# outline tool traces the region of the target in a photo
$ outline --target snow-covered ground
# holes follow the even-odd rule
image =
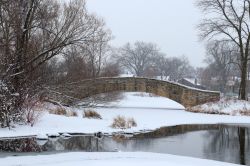
[[[141,109],[145,108],[150,109],[150,108],[155,109],[178,109],[185,110],[185,107],[178,103],[172,100],[162,97],[157,96],[153,94],[150,94],[142,92],[126,92],[123,99],[117,102],[114,102],[106,103],[110,106],[114,106],[118,108],[130,108],[128,107],[137,108],[141,108]]]
[[[32,127],[23,125],[12,129],[0,129],[0,137],[24,136],[33,135],[37,135],[40,137],[45,137],[47,133],[54,135],[58,133],[84,133],[105,132],[109,133],[116,132],[121,130],[111,128],[110,125],[112,124],[113,118],[119,115],[127,117],[133,117],[137,123],[137,127],[123,130],[127,132],[136,132],[142,130],[152,130],[164,126],[168,126],[184,124],[203,124],[226,123],[250,123],[250,117],[244,116],[239,116],[217,115],[194,113],[185,111],[183,106],[173,101],[166,98],[153,96],[145,93],[125,93],[125,98],[117,102],[109,103],[109,106],[116,106],[111,108],[96,108],[96,111],[102,116],[102,120],[82,118],[83,108],[74,108],[78,113],[79,117],[68,117],[60,115],[55,115],[45,112],[39,121]],[[71,153],[43,155],[7,157],[0,158],[0,165],[7,166],[39,166],[43,165],[50,166],[93,165],[118,166],[133,166],[142,165],[146,166],[151,165],[163,166],[167,165],[174,166],[201,166],[199,165],[209,166],[213,165],[220,166],[233,166],[236,164],[225,163],[214,161],[177,156],[165,154],[145,153],[144,152],[128,153],[119,152],[115,153],[100,153],[78,152]]]
[[[172,108],[183,109],[183,106],[173,101],[166,98],[160,97],[151,97],[147,94],[141,95],[141,93],[126,93],[124,99],[114,104],[123,108],[97,108],[96,111],[102,116],[102,120],[82,118],[81,114],[82,114],[83,109],[78,110],[80,117],[68,117],[60,115],[55,115],[47,113],[44,113],[40,120],[32,127],[23,125],[24,126],[18,126],[9,130],[8,128],[0,129],[0,137],[24,136],[33,135],[38,135],[43,136],[47,134],[66,133],[84,133],[105,132],[110,133],[120,131],[122,131],[118,129],[114,129],[110,127],[114,118],[118,115],[124,116],[128,118],[133,117],[137,123],[137,127],[131,128],[123,131],[130,132],[137,132],[141,130],[153,130],[165,126],[170,126],[184,124],[205,124],[228,123],[241,123],[243,124],[250,123],[250,117],[244,116],[238,116],[218,115],[206,114],[187,112],[184,110],[179,110],[167,109]]]
[[[137,166],[141,165],[146,166],[150,166],[154,165],[161,166],[203,166],[236,166],[236,164],[232,164],[208,160],[177,156],[164,154],[146,153],[141,153],[143,152],[137,153],[84,153],[77,152],[73,153],[68,153],[48,155],[28,156],[14,157],[0,158],[1,166],[71,166],[75,165],[98,166]]]

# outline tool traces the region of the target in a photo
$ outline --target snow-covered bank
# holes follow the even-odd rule
[[[217,102],[212,102],[201,105],[196,106],[194,107],[188,108],[188,111],[193,112],[197,112],[211,114],[222,114],[235,116],[240,115],[250,116],[250,103],[249,101],[239,100],[221,100]]]
[[[102,116],[102,120],[82,118],[82,116],[76,117],[69,117],[45,113],[41,118],[33,127],[27,126],[18,126],[10,130],[6,128],[4,129],[0,129],[0,137],[26,136],[29,135],[37,135],[54,134],[59,132],[64,133],[83,133],[106,132],[110,133],[114,132],[121,131],[110,127],[113,121],[113,118],[119,115],[127,117],[133,117],[137,123],[137,127],[124,130],[127,132],[137,132],[141,130],[153,130],[165,126],[170,126],[184,124],[205,124],[228,123],[232,123],[237,124],[241,123],[248,124],[250,123],[250,117],[244,116],[236,116],[218,115],[206,114],[187,112],[183,110],[170,110],[166,108],[184,108],[179,104],[166,98],[160,97],[151,97],[148,95],[139,95],[142,93],[125,93],[126,97],[122,100],[115,104],[118,106],[122,106],[123,108],[99,108],[95,110]],[[82,113],[83,109],[79,109],[79,115]],[[135,108],[124,108],[125,106],[133,107]],[[142,109],[139,107],[143,107]]]
[[[106,166],[139,166],[137,165],[150,166],[154,165],[161,166],[167,166],[165,165],[174,166],[232,166],[237,166],[236,164],[232,164],[208,160],[177,156],[164,154],[146,153],[86,153],[68,153],[49,155],[28,156],[14,157],[0,158],[1,166],[34,166],[32,165],[39,166],[69,166],[76,165],[99,166],[99,165]]]

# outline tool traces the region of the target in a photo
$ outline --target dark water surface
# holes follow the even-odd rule
[[[250,127],[246,126],[220,125],[182,125],[178,126],[162,128],[152,132],[134,135],[118,134],[111,136],[102,136],[101,138],[94,136],[77,136],[67,137],[51,138],[48,140],[38,140],[35,138],[31,138],[0,140],[0,157],[15,155],[27,155],[27,154],[19,152],[34,152],[32,153],[27,153],[33,155],[38,154],[36,152],[41,152],[41,154],[70,151],[86,151],[90,152],[103,151],[118,151],[133,152],[137,151],[163,153],[209,159],[246,165],[250,165]]]
[[[190,131],[186,133],[179,134],[171,136],[167,136],[159,137],[148,136],[144,138],[140,137],[135,139],[133,138],[125,140],[116,141],[104,138],[105,146],[109,149],[115,148],[121,151],[137,151],[150,152],[165,153],[170,154],[187,156],[208,159],[216,160],[226,162],[241,164],[250,166],[250,128],[229,126],[222,126],[216,129],[212,129],[195,131]]]

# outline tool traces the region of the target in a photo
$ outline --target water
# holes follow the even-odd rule
[[[115,151],[134,152],[138,151],[143,152],[150,152],[163,153],[186,156],[215,160],[233,163],[250,165],[250,127],[243,127],[228,125],[179,125],[181,126],[168,127],[162,128],[153,132],[137,134],[137,135],[124,135],[119,134],[111,136],[105,136],[101,138],[93,136],[80,136],[51,138],[48,140],[37,140],[34,138],[26,138],[14,140],[0,140],[0,149],[5,152],[0,153],[0,156],[19,155],[27,155],[27,153],[21,153],[20,152],[42,152],[42,154],[55,153],[69,151],[86,151],[90,152],[103,151]],[[29,155],[38,154],[36,153],[28,153]],[[3,153],[8,151],[10,153]],[[20,153],[12,153],[14,152],[18,152]]]
[[[217,129],[210,130],[192,131],[172,136],[166,136],[154,138],[155,137],[135,138],[114,141],[115,139],[104,138],[105,146],[106,149],[117,149],[120,151],[138,151],[149,152],[164,153],[178,155],[209,159],[227,162],[239,164],[245,164],[250,165],[250,128],[228,127],[230,126]],[[240,134],[240,129],[245,131],[244,140]]]

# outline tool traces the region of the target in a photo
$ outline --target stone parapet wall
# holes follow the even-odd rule
[[[218,92],[208,91],[196,89],[179,84],[166,81],[162,81],[154,79],[143,78],[131,77],[123,77],[121,78],[101,78],[88,80],[84,80],[79,82],[67,84],[54,88],[54,90],[68,96],[73,99],[81,99],[92,96],[97,94],[104,93],[120,91],[129,92],[144,92],[151,93],[171,99],[181,104],[186,107],[190,107],[212,101],[216,101],[220,99],[220,93]],[[59,94],[50,94],[52,98]]]

